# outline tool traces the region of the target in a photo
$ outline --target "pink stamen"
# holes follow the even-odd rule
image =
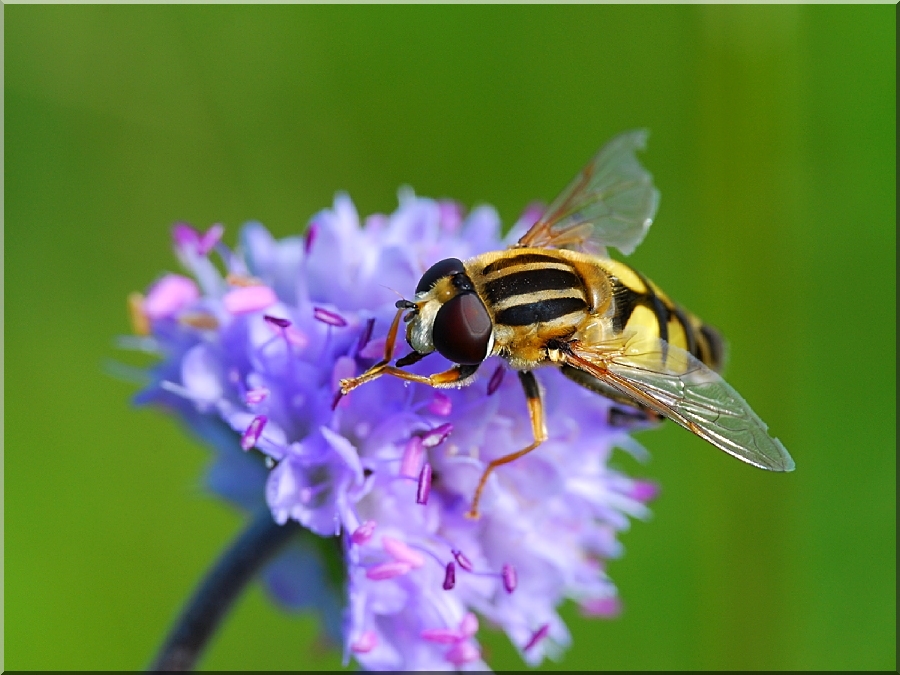
[[[416,502],[423,505],[427,503],[431,487],[432,473],[432,469],[430,464],[426,462],[423,467],[419,476],[417,489]]]
[[[367,520],[361,524],[350,536],[351,542],[357,545],[362,545],[368,542],[372,537],[377,525],[376,521],[371,520]]]
[[[309,343],[309,340],[305,334],[295,327],[291,326],[284,330],[284,335],[289,343],[300,348],[306,347]]]
[[[201,255],[205,255],[216,246],[221,239],[224,232],[224,226],[218,223],[211,226],[207,231],[207,232],[200,236],[197,243],[197,252]]]
[[[504,564],[501,571],[501,575],[504,587],[507,592],[511,594],[517,588],[517,574],[515,568],[509,564]]]
[[[651,501],[657,497],[660,491],[660,487],[656,482],[636,480],[633,484],[630,492],[630,496],[638,501],[645,503]]]
[[[264,315],[263,319],[270,324],[283,329],[288,327],[291,325],[291,321],[283,318],[276,317],[269,315]]]
[[[317,307],[314,310],[314,318],[319,321],[328,325],[338,327],[344,327],[347,325],[347,321],[339,315],[323,308]]]
[[[426,448],[431,448],[436,446],[443,442],[451,432],[453,428],[453,425],[449,423],[445,423],[421,435],[423,445]]]
[[[447,563],[445,570],[445,575],[442,587],[445,590],[450,590],[454,588],[456,583],[455,570],[455,563],[451,561]]]
[[[376,565],[366,570],[366,577],[372,580],[385,580],[406,574],[412,569],[410,563],[399,561],[391,561]]]
[[[472,661],[477,660],[480,656],[480,652],[476,646],[469,641],[462,641],[455,644],[445,655],[446,660],[455,665],[459,666]]]
[[[460,567],[467,571],[471,572],[474,567],[472,563],[465,554],[458,550],[453,550],[452,553],[456,561]]]
[[[267,417],[263,415],[259,415],[251,421],[241,438],[240,443],[243,450],[248,451],[255,446],[267,422]]]
[[[289,344],[302,348],[306,347],[310,341],[304,333],[292,325],[289,320],[265,315],[263,318],[272,331],[283,336]]]
[[[226,293],[222,299],[224,307],[230,314],[237,315],[249,313],[265,309],[277,303],[277,297],[272,289],[266,286],[245,286],[235,288]]]
[[[432,400],[428,406],[428,410],[433,414],[440,416],[448,416],[452,410],[452,403],[450,398],[441,392],[436,392]]]
[[[350,646],[351,651],[358,653],[367,653],[376,647],[378,642],[377,636],[373,631],[367,630],[362,632],[358,638]]]
[[[183,276],[174,274],[170,274],[163,277],[152,286],[147,295],[142,307],[144,314],[151,320],[166,318],[172,316],[182,309],[196,301],[199,297],[199,291],[196,284],[193,280]]]
[[[249,405],[256,405],[262,402],[269,396],[270,392],[267,388],[263,387],[247,390],[244,396],[245,402]]]
[[[487,393],[489,396],[494,394],[501,384],[505,374],[505,369],[502,365],[498,365],[494,372],[492,374],[487,387]]]
[[[460,641],[464,637],[457,629],[443,628],[422,629],[420,636],[424,640],[441,644],[454,644]]]
[[[471,637],[475,635],[479,628],[479,624],[477,616],[473,612],[468,612],[463,619],[460,625],[460,630],[463,635],[467,637]]]
[[[617,596],[588,600],[582,603],[581,611],[584,616],[593,617],[613,618],[619,616],[622,610],[621,602]]]
[[[403,453],[399,472],[402,477],[415,478],[419,475],[424,452],[424,445],[421,436],[412,436],[406,444]]]
[[[382,546],[386,552],[398,561],[407,563],[413,569],[418,568],[423,566],[425,561],[424,557],[421,553],[410,547],[403,541],[386,536],[382,537]]]
[[[528,642],[523,648],[523,652],[526,652],[530,650],[548,635],[549,631],[549,624],[544,624],[533,633]]]
[[[386,338],[379,338],[374,340],[370,340],[363,348],[358,351],[358,356],[362,358],[377,358],[379,359],[383,357],[385,350]]]

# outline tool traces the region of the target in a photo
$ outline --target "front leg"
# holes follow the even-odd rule
[[[435,388],[451,386],[455,384],[459,384],[471,377],[476,371],[480,364],[472,365],[456,365],[446,371],[428,376],[418,375],[380,362],[358,377],[341,380],[341,392],[343,396],[361,385],[383,375],[390,375],[403,380],[426,384]]]
[[[356,378],[342,379],[341,384],[340,396],[345,395],[362,384],[381,376],[392,359],[397,337],[399,325],[402,316],[407,307],[398,305],[398,310],[391,324],[385,343],[385,352],[382,360],[372,366],[364,373]],[[337,405],[337,398],[334,404]]]
[[[398,304],[398,311],[393,320],[386,339],[383,359],[355,378],[349,378],[340,380],[340,397],[365,383],[385,375],[390,375],[405,380],[425,384],[434,387],[444,387],[460,383],[474,375],[480,364],[470,365],[457,365],[443,372],[428,376],[423,376],[407,372],[398,367],[388,365],[392,359],[397,337],[401,317],[404,311],[410,308],[410,303],[401,300]],[[397,362],[401,366],[411,365],[422,359],[426,355],[416,352],[412,352]]]

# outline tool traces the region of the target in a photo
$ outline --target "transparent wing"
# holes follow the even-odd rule
[[[572,344],[571,365],[581,368],[634,400],[643,404],[674,421],[724,451],[745,462],[764,469],[776,471],[792,471],[796,465],[780,441],[769,436],[766,425],[753,411],[740,395],[716,373],[687,352],[657,339],[632,337],[614,349],[609,345],[592,347],[576,343]]]
[[[573,248],[605,256],[605,246],[615,247],[624,254],[630,254],[644,238],[658,207],[659,193],[653,185],[651,175],[636,158],[636,151],[645,149],[648,132],[644,130],[634,130],[615,137],[599,150],[592,160],[555,200],[544,215],[519,241],[519,246]]]

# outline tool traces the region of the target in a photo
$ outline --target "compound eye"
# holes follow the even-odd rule
[[[465,274],[465,269],[462,262],[458,259],[454,258],[447,258],[436,263],[426,271],[420,280],[416,288],[416,295],[428,291],[442,278],[459,273]]]
[[[433,342],[436,349],[440,354],[457,364],[466,365],[480,364],[486,357],[492,332],[492,326],[490,315],[479,297],[474,293],[465,293],[454,297],[444,304],[437,313],[433,326]]]

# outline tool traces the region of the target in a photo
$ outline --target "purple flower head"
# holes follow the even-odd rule
[[[424,271],[439,259],[468,257],[507,246],[495,210],[483,206],[466,214],[457,203],[419,198],[406,190],[394,214],[370,216],[363,224],[347,195],[337,195],[333,207],[314,216],[306,236],[276,240],[258,223],[247,224],[234,251],[223,245],[219,227],[201,235],[185,224],[173,231],[176,254],[192,276],[163,276],[134,307],[161,358],[138,402],[160,404],[173,411],[217,450],[207,483],[218,494],[250,510],[265,501],[277,523],[294,520],[323,538],[339,537],[347,592],[336,603],[317,590],[316,565],[295,550],[270,564],[265,579],[276,597],[287,604],[316,607],[346,656],[367,669],[486,669],[478,639],[479,618],[504,630],[529,665],[557,655],[571,638],[556,609],[565,599],[575,600],[588,615],[608,616],[619,610],[616,592],[602,562],[621,553],[616,533],[628,527],[630,517],[644,517],[656,486],[615,472],[606,465],[614,446],[636,448],[623,429],[607,425],[610,402],[568,381],[552,368],[536,372],[544,391],[548,440],[534,452],[493,472],[486,483],[478,521],[464,517],[486,463],[531,444],[531,428],[517,377],[504,377],[506,364],[495,358],[481,366],[481,379],[466,388],[437,390],[383,376],[339,398],[339,380],[359,374],[381,358],[398,293],[410,297]],[[408,368],[423,375],[441,371],[450,365],[436,354]],[[518,233],[538,216],[532,207],[512,230]]]

